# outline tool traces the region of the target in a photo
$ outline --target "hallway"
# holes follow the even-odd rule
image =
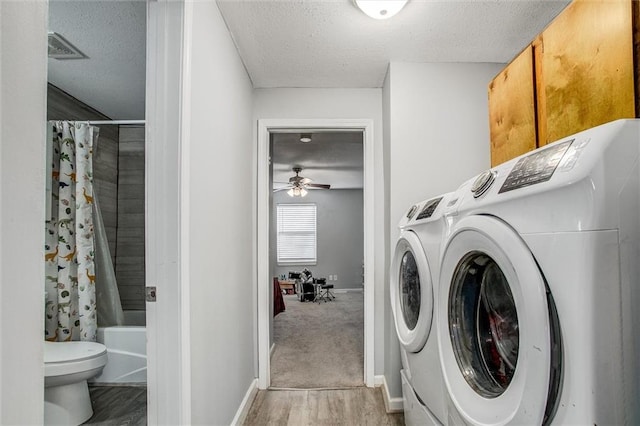
[[[353,425],[404,425],[404,413],[386,414],[381,389],[377,388],[356,387],[356,388],[333,390],[305,390],[287,391],[273,390],[259,391],[255,398],[244,423],[245,426],[264,425]]]

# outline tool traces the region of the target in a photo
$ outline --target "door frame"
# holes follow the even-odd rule
[[[374,387],[374,295],[375,291],[374,260],[374,147],[373,120],[369,119],[259,119],[258,123],[257,146],[257,272],[257,334],[258,356],[258,389],[267,389],[270,385],[270,320],[269,297],[271,289],[271,279],[269,275],[269,230],[271,213],[269,209],[270,191],[269,162],[270,132],[294,132],[319,130],[352,131],[363,132],[363,157],[364,186],[363,190],[364,256],[364,365],[363,375],[365,386]]]
[[[191,424],[191,361],[189,255],[188,249],[189,153],[190,86],[191,82],[190,57],[190,26],[194,4],[184,1],[146,0],[147,9],[145,170],[145,286],[156,286],[157,301],[146,302],[147,398],[147,424]]]

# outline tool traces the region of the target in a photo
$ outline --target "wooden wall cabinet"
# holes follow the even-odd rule
[[[523,153],[577,132],[617,119],[637,117],[636,102],[638,89],[633,80],[637,79],[638,61],[638,0],[574,0],[543,32],[489,84],[489,99],[492,167]],[[520,81],[521,87],[504,89],[505,73],[513,75],[516,69],[519,74],[518,79],[524,80],[529,58],[532,62],[529,82]],[[523,92],[529,93],[530,84],[533,89],[533,111]],[[525,131],[526,123],[534,123],[534,144],[531,143],[531,130]]]
[[[522,52],[503,70],[499,73],[489,85],[489,103],[491,154],[491,164],[496,165],[532,150],[536,148],[535,95],[533,57],[533,47],[530,45]]]

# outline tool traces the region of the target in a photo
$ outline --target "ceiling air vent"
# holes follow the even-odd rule
[[[61,35],[55,32],[48,32],[48,57],[56,59],[83,59],[87,57]]]

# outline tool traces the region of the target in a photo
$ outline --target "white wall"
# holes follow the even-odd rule
[[[398,234],[396,226],[402,215],[414,203],[445,192],[453,191],[464,181],[490,167],[490,155],[487,87],[490,80],[503,68],[505,64],[421,64],[392,62],[390,66],[390,218],[392,243]]]
[[[385,142],[389,147],[389,210],[390,249],[392,254],[398,234],[397,224],[402,216],[412,204],[442,193],[455,190],[463,181],[490,167],[490,153],[488,119],[487,86],[490,80],[503,68],[505,64],[467,64],[407,63],[391,62],[384,88],[385,116]],[[401,392],[399,374],[400,363],[397,343],[388,345],[385,360],[385,372],[392,396],[398,396]],[[393,334],[393,324],[389,325],[387,335]]]
[[[254,195],[254,144],[251,130],[252,86],[215,2],[192,2],[192,13],[185,23],[190,59],[185,71],[185,78],[189,86],[186,109],[191,112],[182,123],[189,134],[183,156],[187,182],[183,183],[183,213],[188,214],[186,230],[188,241],[183,261],[188,263],[190,303],[191,381],[191,424],[229,424],[255,376],[254,361],[256,350],[254,343],[254,327],[256,315],[254,270],[255,258],[253,217]]]
[[[327,278],[327,284],[333,284],[335,288],[362,289],[362,265],[364,255],[363,191],[359,189],[338,189],[329,191],[317,190],[312,190],[303,198],[292,198],[284,191],[274,193],[271,215],[270,240],[270,252],[275,252],[277,245],[277,204],[306,203],[314,203],[317,207],[317,261],[315,265],[289,265],[278,266],[275,258],[271,269],[276,277],[291,271],[300,271],[306,267],[311,271],[314,277],[318,278],[322,277]],[[329,281],[329,275],[338,275],[337,281]]]
[[[384,366],[384,316],[377,313],[384,312],[384,298],[386,251],[387,244],[384,239],[384,227],[387,222],[384,208],[385,192],[382,147],[382,106],[381,89],[292,89],[254,89],[253,110],[254,127],[258,119],[371,119],[374,123],[374,176],[375,206],[373,214],[374,225],[377,232],[372,238],[374,242],[375,283],[374,294],[375,301],[374,312],[375,329],[374,344],[375,359],[374,374],[382,374]],[[258,139],[254,130],[254,140]]]
[[[44,188],[47,57],[47,3],[39,1],[0,1],[0,251],[0,424],[42,424],[44,393],[43,370],[44,278]]]

